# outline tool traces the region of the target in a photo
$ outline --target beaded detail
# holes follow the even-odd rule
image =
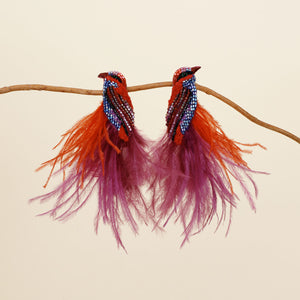
[[[196,79],[190,68],[183,67],[177,70],[174,75],[173,80],[173,86],[178,85],[178,93],[172,96],[169,102],[168,110],[166,116],[166,124],[168,127],[168,132],[171,139],[174,140],[175,138],[178,126],[180,127],[180,132],[184,135],[189,127],[195,112],[197,105],[197,92],[195,84]]]
[[[133,130],[134,124],[134,114],[132,106],[122,96],[120,92],[119,94],[118,88],[122,85],[126,87],[126,82],[125,78],[121,73],[114,71],[108,73],[109,76],[104,80],[103,91],[103,102],[104,112],[108,119],[115,128],[119,131],[123,125],[126,135],[130,136]]]

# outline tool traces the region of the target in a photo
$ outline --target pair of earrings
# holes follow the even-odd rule
[[[46,166],[52,166],[45,188],[52,175],[63,174],[63,182],[51,192],[32,199],[43,202],[56,196],[56,202],[52,209],[42,214],[48,214],[59,220],[65,220],[83,207],[96,189],[98,193],[98,210],[95,219],[95,229],[97,233],[100,220],[110,225],[118,244],[124,248],[120,235],[120,225],[125,222],[129,224],[134,232],[138,231],[137,217],[145,222],[153,222],[155,228],[163,228],[173,216],[182,223],[184,230],[183,245],[191,235],[202,230],[216,216],[218,225],[225,220],[227,209],[231,212],[239,198],[233,190],[232,179],[237,180],[249,201],[251,208],[255,210],[253,198],[246,185],[247,179],[257,195],[257,188],[250,175],[257,172],[250,169],[242,158],[242,153],[250,151],[241,149],[239,145],[250,146],[254,145],[236,143],[227,137],[217,122],[197,101],[197,92],[195,84],[195,73],[201,67],[183,68],[177,70],[173,77],[173,86],[166,116],[167,129],[165,135],[148,150],[149,144],[134,126],[134,115],[133,106],[127,90],[126,79],[120,72],[100,73],[99,77],[104,79],[103,92],[103,102],[94,112],[84,117],[65,133],[57,146],[63,144],[57,156],[45,162],[38,170]],[[144,199],[141,189],[147,183],[152,194],[150,203]],[[56,164],[61,167],[54,172]]]

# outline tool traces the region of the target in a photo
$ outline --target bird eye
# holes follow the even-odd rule
[[[114,74],[110,74],[110,76],[117,80],[121,83],[122,83],[122,81],[120,77]]]
[[[192,74],[193,74],[192,71],[186,70],[188,71],[185,71],[181,73],[180,74],[177,79],[178,82],[180,79]]]

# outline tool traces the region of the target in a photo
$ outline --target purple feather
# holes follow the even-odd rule
[[[232,208],[236,207],[238,197],[232,190],[231,185],[219,161],[210,150],[210,147],[191,126],[186,132],[183,138],[181,145],[176,145],[169,137],[167,133],[164,136],[153,148],[152,153],[154,170],[153,171],[154,175],[152,180],[151,189],[153,190],[152,205],[152,210],[157,219],[156,226],[165,226],[173,215],[176,221],[180,220],[184,229],[183,233],[184,237],[181,247],[188,240],[190,236],[200,231],[216,217],[218,220],[218,227],[226,218],[227,212],[229,208],[229,221],[228,230],[230,225],[231,215]],[[246,184],[247,179],[253,187],[256,196],[257,189],[255,184],[251,177],[251,173],[262,173],[250,170],[246,167],[236,164],[225,157],[222,157],[231,175],[240,185],[249,201],[251,208],[255,210],[253,198]]]
[[[77,171],[75,164],[71,166],[67,165],[55,173],[57,175],[69,169],[65,179],[58,187],[51,192],[32,199],[29,201],[40,200],[42,203],[56,197],[57,199],[54,208],[42,214],[43,215],[48,214],[58,220],[65,220],[79,211],[91,197],[94,190],[98,190],[98,210],[95,219],[95,231],[97,232],[100,220],[112,227],[113,232],[118,244],[125,249],[120,236],[120,225],[127,221],[135,234],[138,232],[138,226],[134,216],[137,216],[146,223],[146,205],[139,188],[149,179],[149,169],[148,167],[149,157],[145,150],[147,143],[135,128],[127,143],[118,137],[118,132],[110,123],[107,129],[111,140],[121,151],[119,155],[104,139],[101,146],[105,157],[104,175],[103,173],[101,160],[97,150],[95,153],[94,158],[88,157],[85,163],[84,185],[81,187],[81,182],[82,170]]]

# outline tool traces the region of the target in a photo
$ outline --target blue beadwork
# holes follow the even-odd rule
[[[123,99],[121,95],[115,93],[115,89],[121,84],[111,80],[109,78],[105,78],[103,88],[103,102],[104,112],[111,123],[119,132],[122,124],[128,136],[130,135],[133,129],[134,117],[134,113],[132,107]],[[125,81],[124,77],[121,73],[112,71],[107,74],[111,76],[114,75],[120,78]],[[110,95],[108,95],[108,91],[110,91]]]
[[[187,80],[183,81],[183,87],[184,87],[190,90],[191,94],[189,98],[189,102],[184,114],[180,122],[180,127],[182,134],[185,134],[186,130],[188,129],[192,119],[194,116],[197,105],[197,92],[196,88],[195,83],[196,80],[194,74],[193,77]]]
[[[194,73],[192,76],[188,76],[188,79],[184,80],[180,83],[177,83],[178,80],[187,76],[182,73],[189,71],[191,72],[191,68],[184,67],[177,70],[174,75],[173,80],[173,85],[181,84],[182,88],[173,101],[170,105],[167,112],[166,117],[166,122],[168,127],[168,131],[172,139],[174,139],[176,132],[178,126],[180,126],[180,132],[184,135],[188,129],[193,118],[197,107],[197,90],[195,84],[196,79]]]

